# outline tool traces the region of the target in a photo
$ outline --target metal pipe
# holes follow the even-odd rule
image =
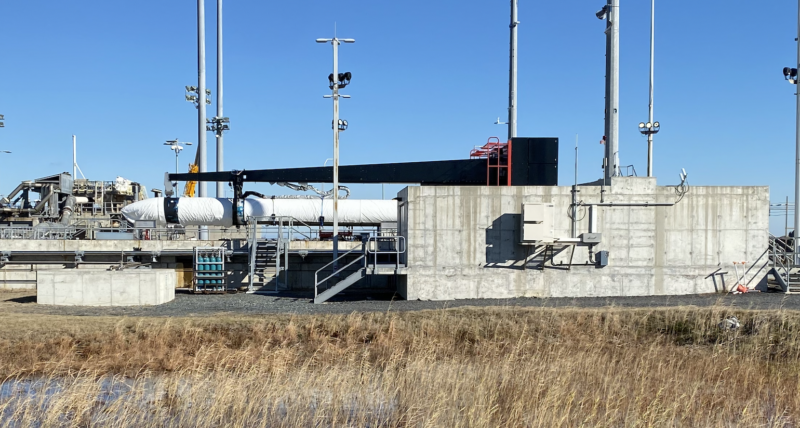
[[[509,89],[508,127],[508,141],[517,136],[517,39],[518,13],[517,9],[518,5],[518,0],[511,0],[510,44],[510,66]]]
[[[651,0],[651,24],[650,47],[650,74],[649,97],[649,123],[653,125],[654,121],[653,101],[654,99],[654,12],[655,0]],[[647,134],[648,146],[647,169],[647,177],[652,177],[653,151],[653,131]]]
[[[607,207],[653,207],[670,206],[674,206],[674,203],[599,203],[595,204],[586,204],[584,205]]]
[[[797,105],[796,108],[796,153],[795,176],[795,198],[794,221],[794,265],[800,264],[800,240],[798,234],[800,231],[800,146],[800,84],[796,88]],[[798,10],[797,63],[797,68],[800,69],[800,1],[798,1]]]
[[[198,51],[198,129],[199,173],[207,172],[206,119],[206,81],[205,58],[205,25],[204,0],[197,0]],[[207,183],[203,182],[198,182],[198,197],[207,197]],[[200,240],[208,240],[208,227],[200,226]]]
[[[222,0],[217,0],[217,103],[216,114],[217,118],[223,117],[223,57]],[[224,171],[223,138],[223,130],[219,128],[216,132],[216,172]],[[219,198],[225,197],[225,188],[223,182],[216,182],[216,197]],[[221,123],[217,122],[216,126],[221,127]]]

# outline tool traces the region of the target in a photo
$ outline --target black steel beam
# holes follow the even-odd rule
[[[491,179],[488,173],[489,169],[487,159],[475,159],[339,166],[339,182],[343,184],[374,183],[418,184],[427,185],[508,185],[508,159],[502,158],[504,168],[492,168]],[[556,186],[558,177],[558,138],[513,138],[511,146],[512,150],[511,163],[511,184],[515,186]],[[333,183],[333,167],[310,167],[260,170],[169,174],[169,181],[229,182],[241,184],[247,182]],[[497,165],[498,161],[493,159],[492,164]]]
[[[487,163],[486,159],[459,160],[359,165],[339,166],[339,182],[343,184],[368,183],[416,183],[428,185],[460,184],[465,185],[486,185]],[[297,168],[262,170],[247,170],[241,172],[243,182],[256,182],[333,183],[333,167],[310,167],[308,168]],[[213,181],[230,182],[233,172],[209,172],[205,173],[191,173],[169,174],[169,179],[173,181]]]

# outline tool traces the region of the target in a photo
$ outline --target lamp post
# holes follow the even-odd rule
[[[642,134],[647,136],[648,146],[647,169],[647,177],[652,177],[653,147],[653,137],[659,130],[659,122],[654,122],[653,104],[654,94],[654,12],[655,0],[651,0],[651,26],[650,49],[650,65],[649,88],[649,110],[648,123],[639,123],[639,129]]]
[[[352,76],[350,72],[342,73],[338,73],[338,48],[341,43],[354,43],[355,39],[340,39],[335,37],[331,39],[322,38],[315,39],[317,43],[330,43],[333,48],[333,71],[329,76],[329,87],[332,91],[332,95],[325,95],[324,98],[332,98],[333,102],[333,120],[332,124],[333,132],[333,241],[333,270],[335,271],[337,267],[335,261],[338,257],[338,188],[339,184],[338,179],[339,153],[339,132],[347,128],[347,122],[339,120],[339,98],[350,98],[350,95],[339,95],[339,89],[347,86],[350,82]]]
[[[228,125],[229,121],[227,117],[223,117],[223,48],[222,17],[222,0],[217,0],[217,97],[216,116],[211,121],[206,121],[213,124],[210,130],[215,132],[216,140],[217,144],[216,149],[216,172],[222,172],[224,168],[223,156],[223,131],[228,130]],[[225,196],[225,187],[223,182],[217,182],[216,187],[216,198],[222,198]]]
[[[796,87],[796,142],[795,165],[795,207],[800,199],[800,91],[800,87]],[[798,68],[800,68],[800,1],[798,1],[798,34],[796,39],[797,43],[797,59],[795,67],[784,67],[783,72],[784,78],[791,84],[797,85],[798,79]],[[794,216],[794,234],[793,257],[795,266],[800,264],[800,238],[797,233],[800,232],[800,209],[795,209]]]
[[[646,122],[640,122],[638,126],[640,134],[647,136],[648,144],[648,157],[647,176],[652,178],[652,150],[653,136],[659,132],[660,128],[660,124],[658,121],[654,122],[652,120],[653,115],[652,110],[652,102],[651,104],[650,117],[650,121]]]
[[[175,160],[176,164],[175,168],[176,174],[179,173],[179,153],[184,149],[184,145],[189,146],[193,144],[190,142],[179,142],[177,138],[173,140],[167,140],[164,144],[165,146],[169,146],[171,150],[175,151]],[[174,184],[175,192],[176,197],[178,193],[178,187],[177,182]]]
[[[605,133],[604,180],[610,182],[611,177],[619,176],[619,143],[618,139],[619,109],[619,0],[607,0],[607,4],[595,14],[597,18],[606,20],[606,28],[604,32],[606,36],[606,68],[605,91]]]
[[[518,0],[510,0],[511,4],[510,39],[510,66],[509,89],[508,128],[508,141],[517,136],[517,40],[518,14],[517,10],[518,6]]]

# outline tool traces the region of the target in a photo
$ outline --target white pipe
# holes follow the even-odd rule
[[[316,199],[246,199],[244,208],[245,220],[254,217],[291,217],[310,225],[316,225],[319,217],[332,218],[333,204],[332,200],[325,200],[321,206]],[[177,212],[177,216],[182,226],[219,226],[228,227],[232,226],[232,200],[225,198],[198,198],[179,198]],[[340,224],[349,225],[376,225],[382,222],[397,222],[397,203],[393,200],[356,200],[349,199],[338,201],[338,219]],[[121,211],[129,222],[147,220],[156,221],[159,226],[167,225],[164,207],[164,198],[151,198],[128,205]]]

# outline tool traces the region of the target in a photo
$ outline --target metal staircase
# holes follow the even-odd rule
[[[778,285],[786,294],[800,293],[800,268],[797,267],[794,262],[793,243],[786,238],[778,238],[770,234],[769,241],[769,245],[771,268],[768,272],[768,280],[771,276],[773,285]]]
[[[314,304],[323,303],[369,275],[400,275],[405,274],[405,263],[400,259],[405,252],[405,242],[403,236],[381,236],[364,238],[361,247],[355,247],[324,266],[315,272],[315,293]],[[328,269],[334,270],[331,274],[319,281],[319,274]],[[353,258],[341,268],[337,265],[343,264],[348,258]],[[388,257],[392,263],[384,263]],[[348,275],[342,279],[338,278]],[[320,291],[321,287],[326,289]]]
[[[247,225],[248,244],[250,261],[249,265],[250,269],[249,275],[248,292],[279,292],[281,272],[285,272],[288,265],[289,239],[284,238],[280,230],[276,238],[269,238],[262,236],[258,221],[253,221]],[[267,291],[264,287],[274,280],[275,289]],[[286,277],[284,273],[284,286],[286,286]],[[281,228],[282,222],[278,226]]]

